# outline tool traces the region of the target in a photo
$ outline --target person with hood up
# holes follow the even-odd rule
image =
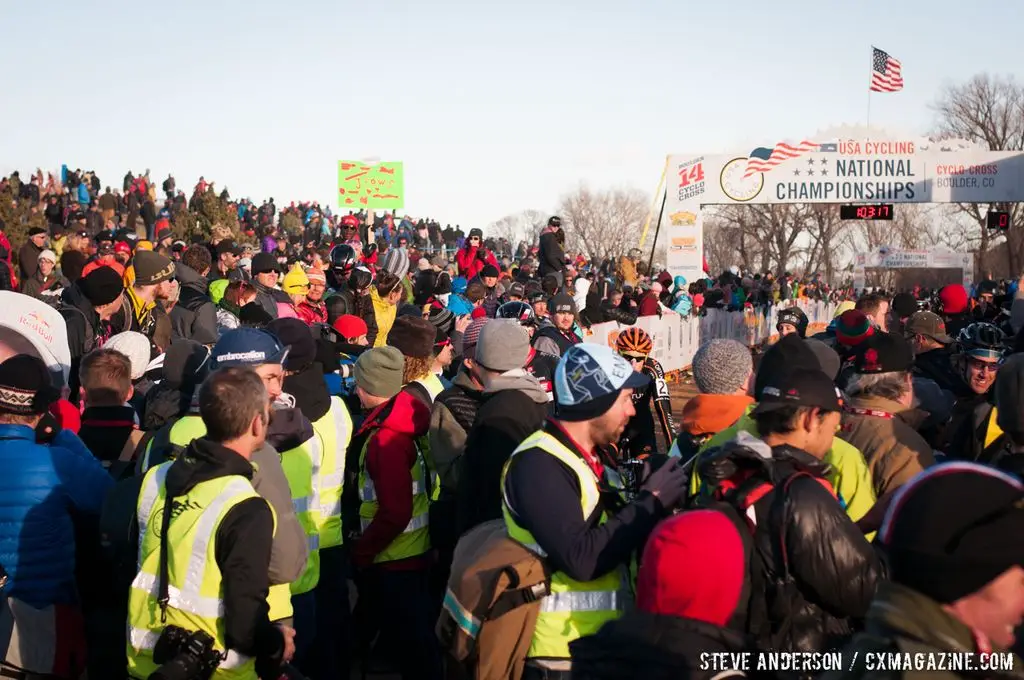
[[[288,302],[277,302],[277,318],[298,318],[297,305],[305,300],[310,286],[308,277],[300,264],[295,263],[282,279],[281,289],[288,298]]]
[[[699,393],[688,401],[683,409],[679,436],[673,444],[671,455],[680,457],[684,464],[694,458],[702,446],[716,434],[734,425],[753,406],[753,398],[749,396],[753,383],[753,365],[751,353],[743,344],[733,339],[717,338],[704,343],[696,352],[692,361],[692,373]]]
[[[959,678],[1021,678],[1022,659],[1006,650],[1020,650],[1019,629],[1024,616],[1024,549],[1020,541],[1007,539],[1024,533],[1024,487],[1020,479],[976,463],[954,462],[933,466],[907,483],[885,511],[877,541],[889,568],[889,580],[880,584],[865,618],[864,629],[843,650],[844,660],[871,653],[886,659],[909,651],[927,658],[939,659],[942,652],[971,653],[975,664],[989,660],[997,665],[986,670],[975,668],[918,671],[869,668],[862,662],[819,676],[827,680],[891,679],[925,677],[952,680]],[[999,651],[998,657],[984,656]]]
[[[447,307],[456,317],[471,314],[474,308],[473,303],[468,300],[465,295],[468,287],[468,281],[463,277],[459,276],[451,280],[451,291],[448,298]]]
[[[482,328],[476,347],[470,372],[475,382],[483,386],[482,400],[466,440],[457,495],[458,519],[458,533],[462,534],[485,521],[501,518],[501,495],[493,490],[500,488],[502,469],[512,453],[524,439],[543,425],[548,412],[549,396],[537,379],[523,370],[531,348],[527,331],[514,320],[496,319]]]
[[[352,420],[343,401],[330,395],[324,382],[322,366],[316,361],[316,343],[308,327],[300,319],[278,319],[268,324],[268,329],[289,349],[283,365],[285,373],[282,398],[287,396],[294,409],[276,409],[275,418],[289,413],[311,424],[313,432],[308,439],[295,439],[286,446],[277,446],[292,495],[293,505],[309,541],[309,558],[304,575],[291,584],[292,604],[295,611],[296,645],[296,666],[311,677],[339,677],[341,668],[347,668],[347,650],[340,652],[338,644],[349,638],[348,606],[340,510],[345,456],[352,434]],[[318,501],[317,507],[312,507],[311,501]]]
[[[36,274],[31,278],[23,280],[21,284],[21,293],[45,300],[52,299],[62,293],[63,289],[71,284],[55,270],[57,256],[52,250],[46,249],[39,253]],[[10,290],[10,286],[5,289],[0,281],[0,290]]]
[[[443,674],[434,628],[436,608],[429,595],[430,556],[428,474],[419,441],[427,435],[431,410],[418,399],[402,389],[405,359],[396,347],[378,347],[363,353],[355,364],[356,392],[368,414],[354,437],[350,451],[355,459],[349,469],[358,473],[358,521],[363,531],[350,548],[360,596],[354,618],[366,615],[380,626],[381,639],[389,642],[388,649],[402,650],[397,660],[403,680],[439,680]],[[371,636],[376,626],[364,626]]]
[[[738,527],[725,513],[712,510],[694,510],[667,519],[656,528],[645,546],[636,584],[636,607],[620,619],[605,624],[599,632],[571,643],[573,678],[581,680],[631,680],[636,677],[654,680],[709,680],[748,676],[738,665],[723,667],[707,663],[708,654],[737,659],[745,653],[756,659],[754,642],[736,628],[737,614],[749,596],[746,573],[752,547],[747,526]]]
[[[210,370],[210,349],[194,341],[181,339],[173,342],[165,354],[160,357],[160,380],[146,394],[141,420],[142,430],[155,432],[189,413],[197,388],[207,376]]]
[[[121,310],[125,292],[123,281],[116,271],[108,267],[100,267],[78,281],[62,293],[62,304],[59,310],[66,323],[68,344],[71,356],[71,367],[69,379],[70,394],[69,399],[73,403],[78,404],[80,386],[78,373],[80,360],[87,353],[100,346],[111,335],[110,320]]]
[[[935,458],[931,447],[918,431],[927,414],[913,407],[914,393],[911,372],[913,353],[906,341],[900,336],[879,332],[867,340],[854,359],[853,371],[846,382],[844,391],[848,399],[843,409],[841,437],[862,452],[869,468],[877,497],[881,498],[906,483],[920,471],[935,464]]]
[[[808,325],[808,319],[805,313],[798,307],[793,306],[779,311],[777,315],[776,329],[781,337],[786,335],[795,333],[801,338],[805,338]]]
[[[251,272],[254,285],[257,291],[256,301],[273,319],[278,317],[278,303],[291,304],[291,299],[288,294],[277,288],[278,278],[282,269],[276,257],[270,253],[258,253],[252,257]]]
[[[202,245],[197,244],[186,249],[176,267],[175,275],[180,285],[180,291],[178,303],[170,312],[172,331],[172,339],[191,339],[205,345],[214,345],[219,337],[217,309],[208,293],[209,285],[207,278],[212,266],[212,259],[209,249]]]
[[[458,269],[458,275],[469,280],[479,275],[483,268],[489,264],[498,270],[498,262],[494,254],[486,248],[483,243],[482,230],[473,227],[470,231],[465,244],[456,254],[455,259]]]

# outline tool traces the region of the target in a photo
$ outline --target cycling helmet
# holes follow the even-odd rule
[[[653,342],[649,334],[639,327],[629,327],[619,333],[616,342],[616,351],[620,354],[635,358],[645,358],[650,354],[653,349]]]
[[[334,246],[331,250],[329,256],[331,268],[335,270],[342,275],[347,275],[355,266],[358,260],[357,254],[352,246],[347,244],[340,244]]]
[[[373,280],[373,275],[370,270],[362,266],[358,266],[353,269],[348,280],[348,288],[354,292],[362,290],[369,287]]]
[[[500,305],[497,309],[495,318],[502,319],[511,319],[516,321],[523,326],[532,326],[536,324],[536,316],[531,306],[527,303],[520,301],[511,301]]]
[[[802,310],[796,307],[792,307],[779,311],[777,318],[777,330],[781,330],[781,324],[789,324],[796,328],[799,336],[804,339],[808,324],[808,319]]]
[[[993,324],[982,322],[977,322],[964,327],[958,334],[956,340],[956,354],[987,359],[994,359],[1001,360],[1007,352],[1007,335]]]

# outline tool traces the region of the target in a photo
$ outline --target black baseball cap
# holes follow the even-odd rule
[[[773,377],[770,383],[763,388],[757,405],[751,413],[755,414],[768,412],[792,406],[817,408],[826,411],[839,411],[842,407],[842,399],[831,378],[819,369],[800,368],[789,371],[783,371]]]

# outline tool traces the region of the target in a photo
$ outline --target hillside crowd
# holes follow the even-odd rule
[[[0,180],[0,308],[0,530],[3,678],[347,678],[354,672],[417,678],[722,678],[750,674],[737,667],[708,668],[704,654],[788,650],[1001,652],[1014,649],[1024,616],[1024,524],[1024,289],[1004,282],[889,293],[834,289],[816,276],[751,274],[736,268],[695,281],[652,269],[637,250],[603,262],[568,251],[560,217],[551,216],[535,244],[517,244],[423,219],[336,213],[315,203],[236,200],[201,177],[188,198],[171,175],[158,188],[148,173],[125,176],[119,192],[104,188],[94,172],[63,171]],[[676,410],[652,338],[638,318],[776,308],[778,340],[758,354],[732,339],[703,337],[690,366],[697,394]],[[803,309],[810,300],[837,304],[833,322],[815,330]],[[1024,666],[1012,655],[1004,666],[948,675],[1020,678]],[[619,325],[607,344],[587,329],[608,321]],[[854,663],[841,676],[880,675]],[[208,219],[227,214],[236,228]]]

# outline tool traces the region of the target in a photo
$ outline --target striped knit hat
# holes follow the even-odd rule
[[[381,267],[395,276],[400,279],[406,276],[409,270],[410,262],[406,251],[396,248],[391,248],[382,257]]]
[[[463,333],[463,355],[465,358],[474,359],[476,346],[482,329],[491,319],[488,317],[484,317],[472,321]]]
[[[858,345],[874,333],[874,329],[865,314],[859,310],[849,310],[840,315],[836,323],[836,338],[838,343],[846,347],[854,347]]]

